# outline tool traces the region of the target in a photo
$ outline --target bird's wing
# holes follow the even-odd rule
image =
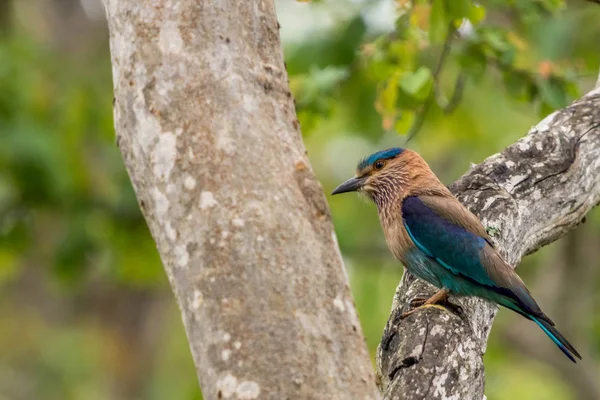
[[[544,315],[520,278],[492,247],[487,238],[479,235],[466,227],[473,227],[472,221],[466,223],[462,215],[452,212],[462,208],[450,203],[459,201],[453,198],[447,198],[445,202],[423,201],[420,196],[410,196],[404,200],[402,208],[403,218],[405,227],[411,239],[420,250],[456,275],[460,275],[474,284],[481,286],[494,292],[502,297],[502,304],[516,310],[540,316]]]
[[[411,239],[420,250],[456,275],[462,276],[471,282],[465,285],[480,288],[475,292],[515,311],[538,324],[563,352],[574,362],[574,357],[582,358],[577,351],[554,326],[553,322],[541,310],[520,278],[500,256],[485,237],[477,234],[477,230],[473,228],[473,221],[464,222],[463,215],[454,212],[462,208],[451,204],[454,198],[445,198],[445,202],[439,201],[423,200],[418,196],[409,196],[403,200],[402,210],[404,225]]]
[[[482,285],[491,286],[497,286],[497,284],[486,270],[480,256],[483,249],[489,245],[484,237],[476,234],[465,228],[463,224],[456,222],[461,217],[454,214],[447,215],[452,212],[447,209],[441,210],[441,202],[437,207],[431,203],[427,204],[417,196],[410,196],[403,200],[402,213],[405,227],[410,237],[417,247],[427,255],[437,260],[440,265],[451,270],[454,274],[461,275]],[[449,197],[448,202],[455,200]]]
[[[484,239],[493,247],[493,244],[486,230],[478,218],[453,197],[446,197],[431,195],[419,195],[418,198],[427,206],[441,217]]]

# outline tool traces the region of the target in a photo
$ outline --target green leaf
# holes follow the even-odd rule
[[[293,77],[290,81],[290,87],[296,99],[299,108],[308,108],[318,112],[323,112],[328,108],[327,103],[333,92],[338,88],[340,84],[349,74],[348,69],[344,67],[329,66],[324,68],[312,67],[308,74]]]
[[[389,79],[385,83],[385,88],[380,92],[379,99],[379,103],[381,110],[384,115],[388,115],[394,113],[396,108],[396,104],[398,95],[398,79],[396,74]]]
[[[485,42],[494,50],[498,52],[502,52],[506,51],[510,49],[510,43],[507,41],[502,32],[495,30],[485,30],[482,35]]]
[[[471,0],[450,0],[446,2],[448,14],[450,19],[461,19],[469,16],[470,10],[472,7]]]
[[[473,25],[477,25],[486,18],[486,8],[478,4],[474,4],[470,9],[469,12],[468,17],[471,22]]]
[[[483,31],[482,36],[483,41],[488,47],[486,50],[497,58],[501,65],[507,66],[513,64],[516,54],[516,46],[507,39],[507,32],[496,29],[487,29]]]
[[[408,39],[408,36],[410,28],[410,12],[405,12],[397,18],[395,25],[395,32],[399,39],[404,40]]]
[[[509,70],[504,72],[503,75],[505,87],[509,95],[517,99],[522,100],[526,99],[528,89],[532,82],[527,75],[521,73],[517,73]]]
[[[513,65],[516,55],[517,52],[515,48],[511,45],[504,51],[498,53],[498,59],[502,65]]]
[[[538,81],[538,86],[542,100],[548,105],[552,108],[556,109],[564,107],[568,104],[567,99],[567,95],[564,87],[559,80],[554,78],[551,78],[547,80],[542,80]]]
[[[448,25],[449,23],[445,14],[444,4],[442,0],[434,0],[431,9],[429,23],[429,38],[432,43],[442,43],[445,39],[448,32]]]
[[[420,67],[417,71],[404,73],[399,80],[399,86],[405,93],[418,100],[424,100],[428,96],[433,80],[431,72],[427,67]]]
[[[404,110],[400,113],[400,118],[397,119],[395,125],[395,130],[399,133],[403,135],[407,134],[414,123],[415,118],[416,114],[414,111]]]
[[[538,0],[538,3],[546,10],[554,14],[561,10],[565,8],[565,1],[563,0]]]
[[[487,60],[483,51],[479,45],[475,44],[469,44],[459,56],[459,61],[462,68],[471,76],[476,80],[480,80],[486,70],[487,64]]]

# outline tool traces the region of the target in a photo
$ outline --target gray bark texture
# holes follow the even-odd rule
[[[589,211],[600,202],[600,89],[596,89],[571,105],[548,116],[519,141],[475,166],[450,187],[459,200],[482,220],[500,252],[511,265],[516,266],[522,257],[559,238],[578,225]],[[462,307],[463,313],[454,313],[432,308],[420,311],[403,320],[398,317],[409,308],[408,302],[416,296],[430,296],[436,291],[433,287],[405,273],[394,297],[391,315],[385,328],[377,356],[377,379],[385,399],[411,400],[428,399],[478,400],[484,398],[484,368],[482,360],[491,326],[497,310],[495,305],[477,298],[451,298],[450,301]]]
[[[301,138],[283,59],[273,0],[215,1],[179,0],[105,0],[109,25],[115,97],[114,111],[117,140],[140,205],[156,244],[181,311],[204,399],[379,399],[380,395],[350,292],[324,193],[309,164]]]

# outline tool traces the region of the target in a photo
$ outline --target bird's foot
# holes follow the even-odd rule
[[[428,305],[443,303],[447,300],[449,293],[448,289],[440,289],[433,295],[429,297],[417,297],[413,298],[410,302],[410,307],[419,307],[427,304]]]
[[[424,297],[416,297],[411,300],[409,304],[412,309],[404,313],[400,316],[400,319],[403,319],[407,317],[420,309],[430,307],[434,307],[445,311],[449,311],[458,315],[462,315],[462,308],[458,305],[451,303],[448,299],[449,291],[445,289],[441,289],[432,296],[428,298]]]

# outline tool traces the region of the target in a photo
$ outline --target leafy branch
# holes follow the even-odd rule
[[[384,129],[407,134],[407,142],[414,138],[422,128],[430,110],[434,105],[446,114],[452,113],[461,102],[467,79],[480,80],[488,66],[493,66],[501,72],[509,96],[514,99],[539,103],[540,113],[544,115],[567,104],[579,94],[575,80],[577,76],[569,67],[565,68],[550,60],[532,61],[526,40],[519,37],[508,28],[485,23],[486,8],[469,0],[434,0],[430,1],[400,2],[400,13],[394,34],[385,36],[373,42],[365,55],[373,76],[379,83],[378,96],[375,106],[381,115]],[[524,13],[523,22],[536,18],[551,17],[565,6],[561,1],[535,3],[543,9],[533,14]],[[442,80],[445,70],[459,67],[459,73],[454,82],[452,95],[447,99],[442,90]],[[438,43],[443,44],[437,61],[432,68],[423,66]],[[509,14],[510,9],[505,4],[503,11]],[[521,3],[512,7],[523,7]]]
[[[428,96],[422,108],[418,114],[413,124],[407,134],[406,143],[413,139],[420,130],[425,120],[427,113],[435,100],[439,107],[443,109],[446,113],[452,112],[458,104],[463,93],[466,76],[462,71],[456,80],[452,97],[449,101],[444,99],[440,86],[440,77],[446,62],[451,51],[452,43],[456,35],[456,31],[451,23],[447,32],[442,51],[433,75],[433,84]]]

